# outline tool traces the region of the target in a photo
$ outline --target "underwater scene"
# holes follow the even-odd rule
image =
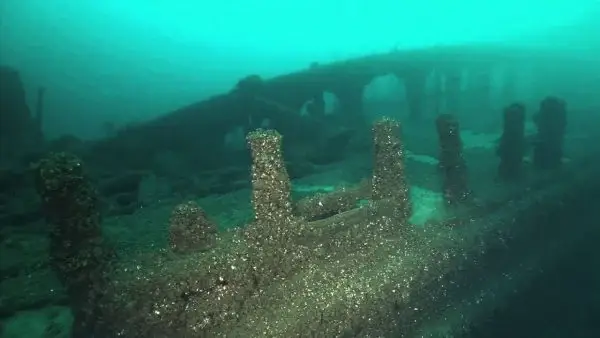
[[[368,337],[561,338],[600,337],[600,1],[519,1],[366,0],[290,2],[234,0],[217,3],[183,0],[5,0],[0,2],[0,338],[139,338]]]

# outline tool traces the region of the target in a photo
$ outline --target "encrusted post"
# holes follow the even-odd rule
[[[536,168],[541,169],[553,169],[558,167],[562,164],[564,135],[565,135],[567,122],[566,117],[566,105],[564,101],[554,97],[548,97],[541,102],[540,110],[535,117],[535,121],[538,130],[537,134],[537,138],[534,149],[534,156],[533,161]]]
[[[402,219],[406,221],[410,218],[411,212],[411,205],[409,197],[409,189],[405,174],[404,161],[404,151],[400,137],[401,127],[399,122],[394,120],[386,118],[376,122],[373,126],[374,157],[374,165],[372,183],[372,196],[373,200],[393,200]]]
[[[292,243],[292,239],[302,230],[302,223],[300,219],[293,216],[291,197],[291,182],[284,163],[282,148],[282,136],[274,130],[259,130],[249,133],[247,138],[251,150],[253,162],[251,170],[252,188],[252,195],[251,199],[254,211],[254,220],[246,230],[252,283],[256,287],[270,283],[272,279],[288,276],[297,265],[298,260],[303,260],[304,254],[300,247]]]
[[[447,205],[452,206],[460,204],[467,200],[470,196],[470,191],[468,188],[466,166],[462,153],[462,143],[460,135],[460,130],[458,121],[451,114],[442,114],[436,120],[437,130],[440,146],[439,167],[443,176],[443,193]]]
[[[249,133],[247,138],[252,154],[253,163],[251,168],[252,190],[252,203],[254,211],[254,226],[261,236],[278,237],[285,231],[285,226],[292,221],[291,186],[290,179],[285,166],[281,147],[282,137],[276,130],[259,130]]]
[[[514,104],[504,109],[504,120],[503,131],[497,151],[497,155],[500,157],[500,161],[498,174],[500,179],[509,181],[520,178],[522,174],[523,158],[525,154],[526,143],[525,134],[525,107],[521,104]]]
[[[36,187],[42,201],[42,206],[48,222],[52,228],[50,234],[50,255],[51,263],[59,278],[66,288],[74,315],[72,337],[106,336],[101,331],[103,316],[99,303],[106,290],[107,278],[107,262],[113,253],[103,245],[97,194],[84,174],[80,159],[70,154],[58,153],[43,159],[36,167]]]

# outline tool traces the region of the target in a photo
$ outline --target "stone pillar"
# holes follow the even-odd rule
[[[503,127],[503,131],[497,151],[497,155],[500,157],[500,161],[498,173],[500,179],[510,181],[516,180],[522,176],[523,158],[525,154],[526,145],[525,130],[525,106],[521,104],[514,104],[504,109]]]
[[[443,193],[447,206],[453,206],[461,204],[469,199],[471,193],[468,188],[466,164],[463,157],[462,150],[462,143],[460,135],[460,129],[458,121],[451,114],[442,114],[436,120],[436,124],[440,147],[439,164],[439,168],[442,174],[443,186]]]
[[[291,182],[284,163],[282,148],[282,136],[274,130],[259,130],[249,133],[247,139],[252,155],[251,177],[252,181],[252,202],[254,213],[254,222],[252,226],[259,237],[267,237],[278,238],[284,235],[286,225],[292,220],[291,187]]]
[[[408,221],[412,210],[409,195],[409,188],[405,174],[404,155],[404,151],[400,133],[401,127],[399,122],[387,118],[376,122],[373,126],[374,160],[373,176],[372,181],[372,196],[373,200],[392,200],[396,208],[396,215],[401,217],[402,221]]]
[[[537,135],[537,139],[534,148],[534,159],[533,157],[534,166],[538,169],[553,169],[558,167],[562,164],[563,150],[563,145],[567,122],[566,117],[566,104],[564,101],[554,97],[548,97],[541,102],[540,109],[534,118],[538,130]]]
[[[36,187],[41,198],[43,211],[50,226],[50,260],[53,268],[66,289],[74,316],[72,337],[108,336],[102,332],[104,314],[100,305],[100,301],[105,293],[107,285],[108,260],[112,257],[112,253],[102,241],[102,236],[98,197],[89,180],[85,177],[81,160],[75,156],[63,153],[49,155],[38,164],[35,171]]]
[[[306,248],[295,244],[294,239],[299,237],[304,228],[304,221],[293,215],[291,199],[291,182],[284,163],[282,148],[282,136],[274,130],[257,130],[249,134],[247,138],[252,154],[252,165],[251,169],[252,189],[251,200],[254,212],[254,221],[246,228],[247,258],[250,270],[250,281],[256,288],[268,285],[275,279],[284,278],[290,274],[307,255]]]

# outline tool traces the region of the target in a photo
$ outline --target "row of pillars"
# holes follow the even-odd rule
[[[285,225],[295,223],[291,200],[291,184],[284,162],[281,144],[282,136],[274,130],[259,130],[249,134],[248,138],[253,160],[251,173],[253,189],[252,198],[255,220],[253,227],[256,235],[272,239],[288,237],[282,233],[287,231]],[[386,118],[373,124],[374,164],[372,180],[372,200],[392,200],[396,202],[397,215],[407,222],[411,213],[411,204],[409,198],[409,188],[405,173],[404,154],[404,146],[401,139],[401,126],[398,121]],[[466,168],[463,157],[458,122],[450,115],[442,115],[437,120],[437,128],[440,139],[440,168],[443,174],[443,190],[448,206],[456,205],[467,200],[470,195],[467,185]]]
[[[523,165],[527,148],[533,146],[533,155],[532,160],[534,168],[542,170],[555,169],[561,166],[563,157],[563,145],[566,131],[567,119],[567,107],[564,101],[555,97],[546,97],[541,103],[538,112],[532,117],[537,128],[537,133],[531,145],[525,134],[526,110],[524,104],[512,104],[504,110],[503,131],[496,154],[500,157],[499,177],[504,180],[517,180],[523,177]]]
[[[288,224],[294,219],[291,201],[291,183],[285,167],[281,148],[282,136],[274,130],[259,130],[249,134],[248,139],[253,158],[252,173],[253,194],[252,201],[257,224]],[[372,182],[372,196],[373,200],[386,199],[394,199],[404,206],[405,215],[408,220],[410,205],[404,166],[404,150],[400,135],[400,123],[391,119],[384,119],[375,123],[373,127],[374,163]],[[459,123],[455,116],[447,114],[437,116],[436,125],[440,148],[439,165],[443,183],[442,188],[444,198],[448,206],[460,205],[469,201],[472,195],[468,182],[467,165],[464,158]],[[533,162],[536,169],[554,169],[561,165],[563,153],[562,149],[566,123],[566,107],[565,102],[552,96],[542,101],[539,112],[534,117],[538,130],[533,147]],[[500,158],[498,176],[505,180],[515,180],[522,177],[524,160],[527,144],[525,133],[525,109],[523,105],[513,104],[504,110],[504,130],[497,153]],[[278,237],[276,234],[269,234],[272,228],[261,230],[262,236]]]
[[[115,252],[102,240],[97,194],[84,174],[81,160],[72,154],[52,154],[35,166],[35,180],[47,221],[52,224],[50,253],[52,266],[66,288],[74,314],[73,337],[81,337],[91,332],[101,333],[104,329],[103,314],[100,302],[105,295],[109,281],[109,261]],[[257,130],[247,136],[253,159],[251,171],[252,183],[252,202],[255,220],[249,230],[252,242],[254,282],[260,285],[261,279],[268,280],[275,263],[281,273],[289,273],[308,253],[288,244],[296,237],[302,224],[294,214],[291,201],[291,182],[284,163],[281,135],[274,130]],[[401,137],[400,122],[384,118],[373,125],[374,161],[371,191],[372,201],[391,201],[394,222],[390,222],[390,227],[407,224],[412,211],[404,163],[404,148]],[[467,180],[466,164],[463,157],[459,123],[452,115],[441,115],[435,120],[440,144],[439,163],[443,178],[443,191],[446,204],[450,207],[469,202],[471,195]],[[562,100],[550,97],[541,102],[540,110],[535,116],[538,132],[534,150],[534,165],[540,169],[551,169],[560,166],[566,122],[566,105]],[[202,211],[193,204],[187,204],[175,210],[171,223],[170,243],[173,250],[186,252],[213,246],[216,240],[216,227],[208,221]],[[525,143],[524,128],[525,111],[523,105],[512,105],[504,111],[504,131],[498,153],[501,159],[500,176],[510,179],[518,177],[522,169]],[[275,243],[275,250],[264,250],[263,243]]]
[[[409,88],[411,84],[416,85],[415,81],[405,81],[406,85],[407,98],[409,102],[409,109],[413,118],[421,118],[424,113],[425,101],[430,100],[432,105],[431,110],[436,115],[440,115],[444,112],[452,114],[457,114],[465,109],[463,102],[464,90],[468,92],[470,104],[480,112],[485,113],[490,113],[493,109],[493,104],[492,93],[493,81],[492,70],[488,68],[483,67],[470,70],[468,74],[462,69],[457,69],[445,71],[434,70],[431,75],[431,84],[433,88],[433,94],[429,97],[427,93],[426,82],[430,73],[421,73],[421,91],[417,91]],[[507,69],[503,83],[502,94],[503,99],[512,100],[514,95],[515,75]],[[411,103],[411,101],[420,103]]]

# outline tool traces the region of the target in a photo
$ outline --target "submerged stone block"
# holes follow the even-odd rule
[[[187,253],[195,251],[201,251],[209,249],[215,244],[217,228],[208,218],[206,214],[198,204],[192,201],[177,205],[174,209],[171,216],[169,224],[169,245],[174,252],[183,253]]]

